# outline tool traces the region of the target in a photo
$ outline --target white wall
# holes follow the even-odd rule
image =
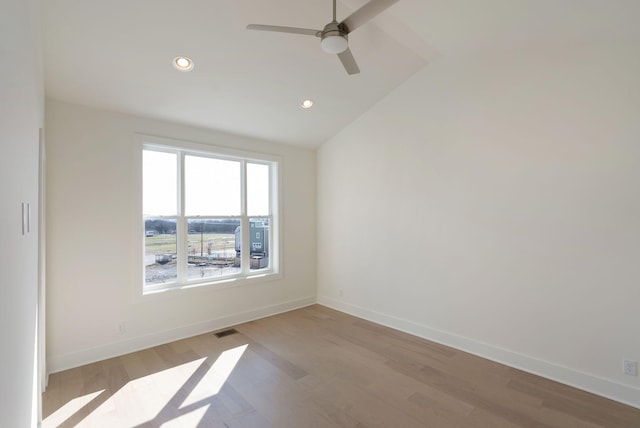
[[[38,21],[39,12],[35,1],[3,0],[0,10],[0,149],[2,153],[0,157],[0,226],[1,230],[0,249],[0,339],[2,346],[0,357],[0,426],[5,427],[27,427],[36,425],[38,417],[39,384],[37,375],[38,245],[38,160],[39,130],[43,122],[42,71],[40,60]],[[22,202],[31,203],[31,228],[29,233],[22,235]]]
[[[227,135],[212,131],[104,111],[48,100],[46,105],[47,171],[47,263],[48,298],[47,313],[48,361],[52,372],[233,324],[312,303],[316,301],[316,241],[315,236],[316,188],[315,151]],[[282,158],[283,201],[282,224],[284,237],[283,278],[279,280],[217,290],[205,287],[192,290],[166,293],[136,299],[134,289],[141,286],[134,278],[135,266],[131,256],[139,247],[139,237],[132,232],[134,207],[138,202],[134,195],[134,133],[138,133],[230,147],[276,155]],[[126,321],[127,333],[118,335],[118,324]]]
[[[318,152],[318,295],[321,303],[492,358],[640,407],[640,378],[622,375],[622,358],[640,360],[640,274],[640,78],[639,46],[619,40],[601,45],[550,46],[437,61],[429,65],[325,145]]]

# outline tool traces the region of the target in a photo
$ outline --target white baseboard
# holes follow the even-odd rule
[[[125,340],[62,355],[51,356],[48,362],[49,373],[53,373],[114,357],[141,350],[178,340],[213,331],[229,327],[254,320],[308,306],[317,303],[314,296],[259,308],[240,313],[213,319],[200,323],[184,326],[147,335],[130,338]]]
[[[318,296],[318,303],[325,306],[395,329],[435,342],[455,348],[493,361],[593,393],[640,409],[640,389],[610,380],[598,377],[569,368],[504,349],[485,343],[451,333],[435,329],[404,319],[374,311],[325,296]]]

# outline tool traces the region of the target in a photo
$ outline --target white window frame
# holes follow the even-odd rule
[[[173,290],[184,290],[203,286],[224,288],[248,283],[259,283],[263,280],[272,280],[281,277],[282,245],[282,238],[279,213],[281,209],[281,188],[280,171],[281,159],[277,156],[211,145],[137,134],[134,152],[137,183],[135,219],[136,255],[136,296],[144,295]],[[157,151],[177,154],[178,211],[176,216],[155,216],[151,218],[176,220],[178,266],[178,278],[174,283],[146,285],[143,262],[145,249],[145,218],[142,208],[142,165],[143,151],[147,149]],[[185,155],[192,155],[240,162],[241,174],[241,213],[237,216],[186,216],[184,212],[184,159]],[[198,218],[208,219],[221,218],[235,218],[241,221],[241,248],[248,250],[241,251],[241,273],[226,275],[219,278],[188,279],[187,266],[187,220]],[[270,214],[261,216],[249,216],[247,212],[247,199],[246,166],[247,162],[270,165]],[[251,218],[269,218],[269,268],[250,270],[250,222]]]

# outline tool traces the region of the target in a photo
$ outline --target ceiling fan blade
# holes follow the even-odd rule
[[[250,30],[269,31],[286,33],[290,33],[314,36],[316,37],[320,37],[323,31],[310,29],[291,27],[269,25],[251,24],[245,27]]]
[[[358,74],[360,71],[358,66],[349,48],[348,48],[343,52],[337,55],[338,56],[343,65],[345,69],[349,75]]]
[[[342,21],[340,25],[344,27],[347,33],[353,32],[353,31],[373,18],[383,11],[399,1],[400,0],[370,0],[369,2],[354,12],[348,17]]]

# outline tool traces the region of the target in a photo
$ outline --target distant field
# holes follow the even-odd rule
[[[201,236],[203,243],[202,247],[204,255],[209,252],[231,250],[235,248],[235,234],[210,234],[190,233],[188,237],[189,251],[193,250],[199,254],[201,249]],[[148,255],[163,254],[176,254],[176,235],[167,234],[165,235],[158,235],[151,237],[145,237],[145,253]]]

